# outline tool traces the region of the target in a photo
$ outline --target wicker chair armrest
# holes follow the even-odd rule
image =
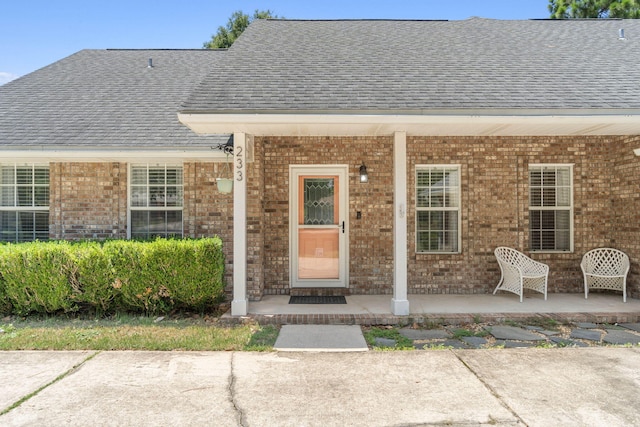
[[[584,273],[588,276],[592,277],[611,278],[623,278],[627,275],[625,274],[607,275],[591,273]]]
[[[549,266],[548,265],[531,259],[530,262],[530,266],[527,267],[529,268],[524,269],[524,273],[525,275],[536,274],[541,274],[539,275],[547,274],[549,270]]]

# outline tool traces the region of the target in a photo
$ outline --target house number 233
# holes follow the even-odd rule
[[[236,150],[235,156],[236,170],[237,168],[236,175],[236,180],[239,181],[243,181],[244,179],[244,174],[243,176],[244,170],[243,148],[244,147],[237,147]]]

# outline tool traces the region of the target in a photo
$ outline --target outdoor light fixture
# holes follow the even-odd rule
[[[360,181],[361,183],[365,183],[368,182],[368,175],[366,166],[365,166],[364,162],[363,162],[359,169]]]
[[[231,136],[227,142],[223,143],[216,144],[216,145],[211,147],[211,149],[217,149],[223,151],[227,156],[235,154],[234,153],[234,145],[233,136]]]

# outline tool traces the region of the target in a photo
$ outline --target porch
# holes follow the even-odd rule
[[[424,324],[435,323],[458,324],[478,322],[495,322],[536,318],[551,318],[560,322],[626,323],[640,321],[640,300],[630,298],[624,303],[621,295],[610,293],[591,293],[586,300],[583,293],[570,293],[549,294],[546,302],[541,294],[526,294],[523,303],[519,302],[517,296],[505,293],[496,295],[488,294],[460,295],[408,294],[410,314],[406,316],[398,316],[391,313],[391,295],[355,295],[346,297],[347,304],[289,304],[289,295],[276,296],[270,295],[264,296],[261,301],[249,302],[247,316],[232,316],[228,312],[222,317],[222,321],[234,323],[251,319],[263,324],[348,324],[371,325]]]

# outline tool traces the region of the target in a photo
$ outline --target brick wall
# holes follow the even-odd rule
[[[640,137],[632,137],[630,138],[621,138],[617,148],[611,154],[615,156],[614,177],[611,188],[612,208],[613,221],[611,225],[613,239],[612,246],[624,250],[630,258],[631,268],[627,280],[627,297],[640,298],[640,157],[634,155],[633,149],[640,149]]]
[[[459,294],[491,292],[501,276],[492,251],[497,246],[509,246],[520,250],[550,265],[549,292],[580,292],[583,288],[579,264],[583,253],[595,247],[616,245],[617,219],[612,209],[612,200],[615,189],[612,185],[614,174],[610,157],[619,143],[618,138],[596,137],[494,137],[490,138],[460,137],[439,138],[411,137],[408,141],[408,166],[409,206],[415,206],[415,164],[460,164],[462,192],[462,253],[454,255],[415,254],[415,210],[408,209],[409,235],[409,293],[454,293]],[[528,249],[528,165],[536,163],[561,163],[574,165],[574,253],[531,253]],[[636,198],[635,213],[640,208]]]
[[[127,184],[126,177],[127,165],[123,163],[111,162],[92,163],[76,162],[69,163],[50,163],[50,239],[84,239],[126,238],[127,202]]]
[[[107,162],[50,163],[50,238],[74,240],[83,239],[127,238],[127,177],[128,167],[127,163]],[[216,178],[224,174],[222,163],[185,162],[183,166],[184,170],[184,202],[183,219],[184,235],[195,238],[219,235],[224,243],[224,251],[227,262],[225,276],[227,283],[227,291],[231,292],[233,268],[232,258],[233,250],[233,232],[232,227],[233,209],[232,194],[222,194],[217,191]]]
[[[192,238],[209,237],[216,235],[222,238],[226,264],[225,271],[226,292],[231,295],[232,289],[233,265],[232,261],[233,253],[233,193],[224,194],[217,191],[216,177],[230,177],[230,173],[226,169],[223,163],[186,162],[183,164],[184,194],[183,223],[184,235]]]
[[[234,165],[232,156],[227,165],[220,162],[213,163],[193,162],[184,163],[184,209],[183,216],[185,236],[198,238],[216,235],[221,236],[225,258],[225,278],[227,295],[231,298],[233,289],[233,251],[234,247],[233,224],[233,192],[227,194],[219,193],[217,189],[216,177],[232,177]],[[264,221],[263,202],[264,174],[262,149],[253,141],[253,137],[249,135],[247,141],[250,162],[247,167],[248,176],[247,184],[247,297],[251,300],[259,300],[263,295],[264,279],[263,275],[264,267]]]
[[[349,188],[350,260],[349,269],[351,294],[387,294],[392,292],[393,269],[393,218],[393,137],[307,137],[303,138],[289,137],[256,137],[256,147],[261,147],[264,153],[263,167],[264,171],[264,294],[288,294],[290,288],[289,273],[289,165],[334,164],[349,164]],[[366,164],[369,175],[369,183],[359,184],[359,168],[362,162]],[[356,219],[356,211],[361,211],[361,219]]]
[[[632,153],[634,148],[640,148],[640,138],[574,137],[439,137],[407,137],[409,293],[491,293],[501,275],[492,251],[497,246],[504,245],[516,248],[551,266],[549,292],[582,292],[582,278],[579,265],[583,253],[595,247],[612,246],[627,252],[633,262],[628,284],[629,296],[640,298],[640,159]],[[254,159],[248,166],[247,231],[247,292],[249,299],[256,300],[267,294],[289,294],[289,165],[318,164],[349,164],[349,292],[356,294],[392,294],[393,279],[393,137],[249,137]],[[127,198],[127,165],[123,163],[51,163],[51,239],[126,238]],[[461,164],[462,245],[460,254],[415,254],[415,166],[419,164]],[[566,163],[574,165],[574,253],[532,254],[528,251],[528,165],[534,163]],[[217,192],[215,180],[222,172],[222,163],[185,162],[184,167],[184,236],[197,237],[218,235],[223,239],[226,263],[227,292],[232,292],[233,262],[233,195]],[[359,184],[358,169],[362,162],[366,163],[370,178],[367,184]]]
[[[264,294],[265,281],[264,274],[268,264],[265,254],[265,215],[264,211],[265,189],[265,182],[264,153],[262,146],[262,142],[247,134],[247,142],[249,163],[247,165],[247,265],[247,297],[251,300],[259,300]]]

